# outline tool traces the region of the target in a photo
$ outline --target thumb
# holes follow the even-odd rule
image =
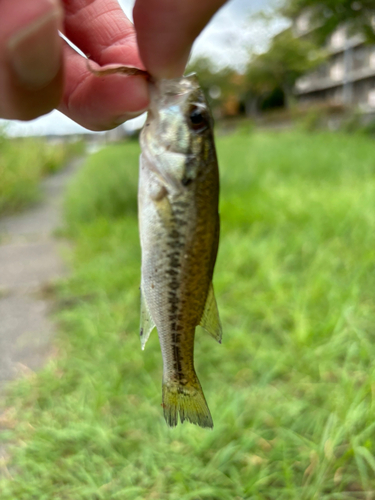
[[[58,29],[62,20],[63,12],[57,0],[1,0],[0,5],[0,116],[5,118],[30,119],[45,113],[57,106],[62,93],[62,42],[58,34]]]

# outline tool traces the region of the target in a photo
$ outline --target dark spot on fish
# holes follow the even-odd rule
[[[170,311],[171,313],[175,313],[178,309],[178,308],[175,304],[171,304]]]
[[[184,247],[184,244],[177,240],[172,240],[168,242],[169,247],[173,249],[176,249]]]
[[[181,201],[176,201],[175,200],[174,205],[181,208],[188,208],[189,204],[185,202]]]
[[[141,338],[143,335],[143,328],[141,328],[140,333]]]
[[[175,345],[179,344],[180,340],[180,338],[181,334],[174,332],[172,332],[171,335],[172,343],[177,344]],[[181,358],[182,360],[182,355]]]
[[[175,229],[174,228],[170,234],[170,237],[174,239],[176,239],[180,237],[180,233]]]
[[[170,266],[176,268],[182,267],[181,266],[181,265],[177,258],[172,258],[170,261]]]
[[[166,274],[173,276],[175,276],[179,274],[178,271],[177,271],[173,269],[170,269],[166,271]]]
[[[193,180],[187,177],[183,177],[181,183],[183,184],[181,185],[187,186],[191,184],[192,181]]]
[[[178,258],[180,254],[178,251],[173,251],[175,252],[172,252],[166,255],[170,258],[168,259],[172,259],[171,260]]]
[[[174,363],[174,367],[175,371],[177,374],[179,379],[183,376],[182,371],[181,360],[180,353],[180,349],[178,345],[174,344],[173,347]]]
[[[177,216],[174,220],[174,222],[180,226],[184,226],[187,225],[187,221],[183,220],[185,219],[177,218]]]
[[[154,289],[154,285],[155,284],[151,283],[151,288]]]

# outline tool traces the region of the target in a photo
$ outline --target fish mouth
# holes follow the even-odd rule
[[[175,101],[177,102],[184,96],[199,88],[199,83],[196,75],[193,73],[186,76],[172,79],[162,79],[155,82],[149,82],[150,90],[150,105],[149,109],[153,114],[157,116],[159,108],[167,106]]]

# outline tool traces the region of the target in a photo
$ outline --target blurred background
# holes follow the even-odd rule
[[[216,119],[235,117],[247,117],[262,125],[263,121],[278,122],[286,126],[293,120],[309,114],[311,121],[323,122],[331,128],[339,128],[354,112],[356,121],[361,114],[361,123],[367,124],[373,120],[375,108],[375,68],[373,16],[371,2],[342,2],[334,1],[328,5],[312,0],[257,1],[231,0],[219,11],[199,37],[194,45],[188,70],[197,72],[210,101]],[[0,121],[7,134],[13,136],[33,135],[60,136],[71,134],[87,136],[88,132],[55,110],[48,115],[27,123]],[[132,133],[140,128],[144,121],[144,116],[128,122],[106,136],[114,138]],[[134,0],[120,0],[121,5],[131,20]]]
[[[153,332],[143,352],[138,339],[140,260],[137,214],[138,137],[144,116],[106,133],[90,133],[56,112],[28,123],[2,121],[0,145],[0,500],[68,499],[183,500],[369,500],[375,498],[375,151],[375,8],[373,0],[281,0],[277,2],[231,0],[217,14],[195,43],[188,70],[196,72],[212,107],[221,180],[220,197],[221,239],[213,283],[224,331],[222,346],[196,328],[195,363],[214,421],[213,432],[185,423],[172,430],[165,425],[161,405],[162,362],[157,333]],[[133,3],[122,0],[121,4],[130,17]]]

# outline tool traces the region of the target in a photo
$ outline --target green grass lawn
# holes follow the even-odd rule
[[[9,392],[1,439],[8,443],[9,459],[0,464],[4,479],[0,482],[1,500],[115,500],[201,500],[375,499],[375,144],[366,137],[323,133],[241,133],[217,139],[221,171],[221,210],[222,232],[214,283],[224,331],[221,347],[200,329],[196,334],[196,367],[215,422],[213,432],[186,423],[170,430],[162,419],[161,396],[162,361],[156,331],[142,353],[138,336],[140,259],[136,213],[136,197],[138,144],[114,145],[90,157],[68,193],[66,205],[68,228],[77,245],[71,257],[72,276],[58,287],[60,329],[55,356],[41,373],[15,383]]]
[[[15,139],[6,138],[0,131],[0,215],[17,211],[38,200],[40,193],[39,187],[41,179],[46,175],[53,173],[62,168],[72,155],[83,152],[83,143],[63,144],[48,144],[42,139],[33,138]]]

